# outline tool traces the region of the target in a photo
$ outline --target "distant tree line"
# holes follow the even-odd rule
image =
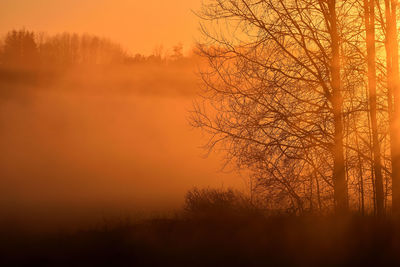
[[[172,53],[167,53],[160,47],[154,49],[154,53],[150,56],[146,56],[139,54],[132,56],[127,52],[118,44],[113,42],[108,39],[86,34],[81,35],[73,33],[63,33],[50,36],[44,33],[37,33],[24,29],[9,31],[0,42],[0,66],[3,68],[11,68],[36,69],[37,67],[48,68],[66,68],[78,65],[96,65],[119,64],[129,64],[149,62],[155,63],[159,63],[184,60],[183,51],[183,47],[180,43],[172,49]]]

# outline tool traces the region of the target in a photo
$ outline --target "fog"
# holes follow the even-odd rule
[[[188,122],[188,112],[196,96],[198,84],[194,68],[186,66],[169,66],[159,67],[152,65],[134,67],[78,68],[49,79],[49,75],[38,76],[31,82],[9,80],[2,83],[3,89],[0,104],[0,176],[0,217],[3,222],[19,225],[29,224],[29,230],[38,226],[47,228],[70,226],[87,223],[97,223],[105,218],[172,211],[181,207],[185,192],[192,187],[235,187],[245,190],[245,180],[237,172],[221,171],[222,163],[220,155],[214,154],[204,158],[205,151],[200,148],[207,139],[199,130],[192,129]]]

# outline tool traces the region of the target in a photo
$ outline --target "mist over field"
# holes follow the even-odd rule
[[[74,66],[62,71],[55,71],[50,68],[35,70],[29,66],[23,69],[2,69],[0,105],[0,145],[2,152],[0,156],[0,222],[31,229],[40,228],[52,229],[60,227],[72,227],[97,223],[104,218],[142,215],[146,216],[156,213],[166,213],[181,208],[185,192],[194,186],[199,187],[233,185],[243,189],[246,182],[235,172],[221,172],[221,156],[213,154],[206,158],[204,151],[200,148],[206,140],[200,131],[192,128],[187,119],[193,100],[198,92],[199,80],[195,74],[196,64],[194,59],[185,58],[179,62],[120,64],[110,64],[103,66]]]

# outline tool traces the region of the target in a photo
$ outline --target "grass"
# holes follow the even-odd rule
[[[388,219],[379,221],[372,217],[359,217],[355,216],[340,220],[333,217],[295,217],[285,216],[267,217],[259,215],[247,216],[228,214],[194,217],[186,213],[172,218],[155,218],[135,222],[123,221],[94,229],[54,235],[28,237],[14,233],[12,239],[2,234],[1,251],[1,266],[262,266],[375,266],[394,265],[400,263],[399,253],[400,243],[398,227]]]

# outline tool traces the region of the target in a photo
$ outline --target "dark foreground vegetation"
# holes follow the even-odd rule
[[[69,233],[61,233],[44,236],[27,236],[13,232],[1,235],[1,252],[2,266],[260,266],[324,266],[337,265],[360,266],[375,266],[394,265],[400,262],[398,251],[400,247],[399,228],[388,218],[378,220],[372,217],[350,216],[346,218],[311,216],[268,215],[250,205],[245,208],[246,201],[232,191],[194,190],[187,195],[184,211],[175,216],[154,218],[135,222],[123,219],[118,223],[109,223],[97,228]]]

